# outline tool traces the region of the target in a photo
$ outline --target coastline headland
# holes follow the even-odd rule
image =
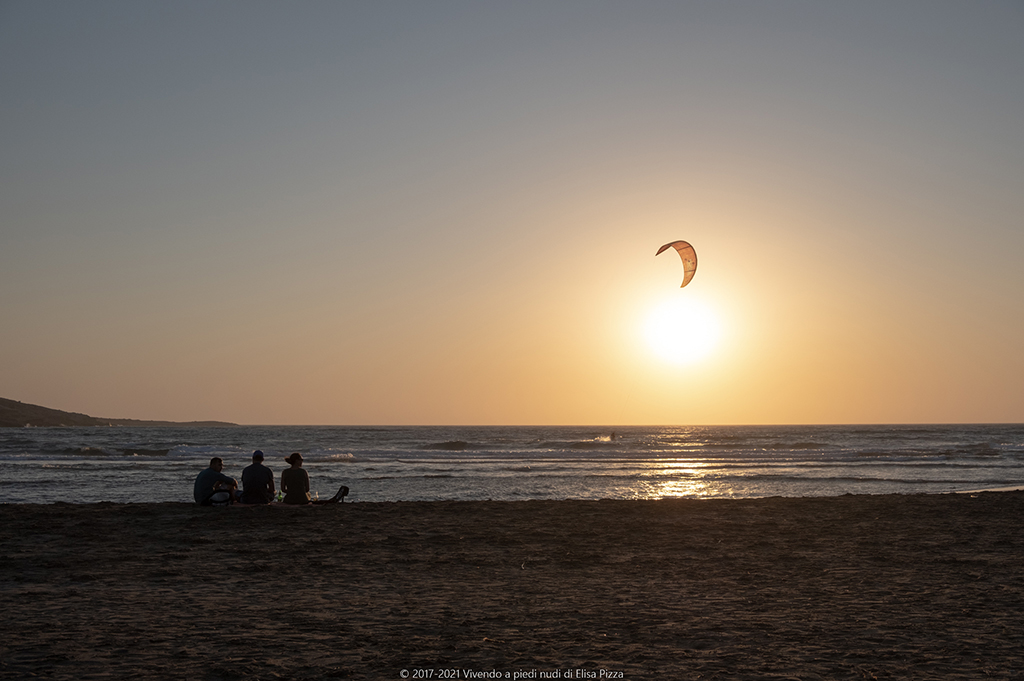
[[[202,421],[182,422],[108,418],[94,417],[79,413],[62,411],[9,399],[0,398],[0,427],[162,427],[183,426],[206,427],[234,427],[238,424],[219,421]]]

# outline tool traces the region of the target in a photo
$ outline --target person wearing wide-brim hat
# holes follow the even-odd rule
[[[309,486],[309,475],[302,467],[302,455],[296,452],[284,459],[291,467],[282,471],[281,476],[281,489],[284,494],[283,502],[287,504],[310,504]]]

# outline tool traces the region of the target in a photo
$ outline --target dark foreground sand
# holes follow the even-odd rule
[[[966,495],[877,496],[731,501],[366,503],[314,508],[198,508],[180,504],[0,505],[0,627],[0,677],[72,679],[384,679],[475,678],[466,672],[499,672],[498,678],[666,678],[933,679],[1024,678],[1024,492]]]

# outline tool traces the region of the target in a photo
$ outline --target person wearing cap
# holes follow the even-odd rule
[[[256,449],[252,456],[252,464],[243,469],[241,476],[243,487],[241,499],[242,503],[251,504],[268,504],[273,502],[275,491],[274,475],[270,468],[263,465],[264,455],[262,451]]]
[[[302,455],[296,452],[285,458],[291,467],[282,471],[281,478],[281,489],[284,494],[283,502],[287,504],[310,504],[309,486],[309,478],[307,472],[302,469]]]
[[[222,502],[218,496],[224,496],[224,504],[233,502],[234,491],[237,487],[236,481],[223,473],[223,460],[218,457],[213,457],[208,468],[199,473],[194,484],[194,499],[197,504],[207,506]],[[218,498],[214,498],[217,493]]]

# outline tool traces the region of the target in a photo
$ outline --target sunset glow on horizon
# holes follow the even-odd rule
[[[1024,250],[1024,8],[1015,3],[879,2],[823,5],[815,2],[303,3],[97,1],[88,3],[14,1],[0,6],[0,119],[4,151],[0,155],[0,397],[111,418],[230,421],[247,424],[677,424],[1024,422],[1024,270],[1017,261]],[[655,249],[678,238],[694,245],[701,265],[684,289],[679,257]]]

